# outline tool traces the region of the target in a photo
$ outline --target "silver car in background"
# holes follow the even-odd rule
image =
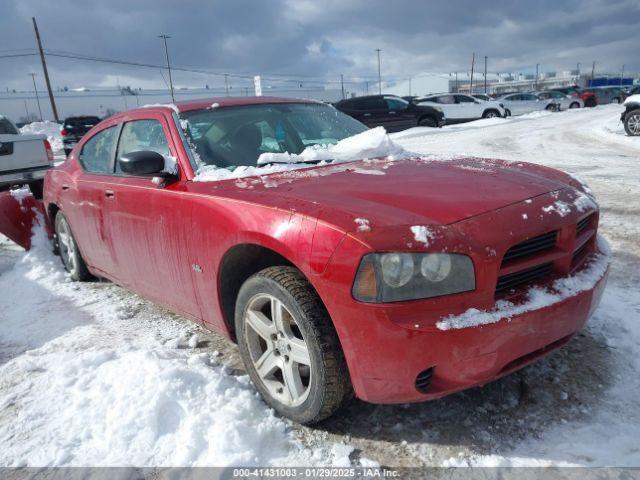
[[[526,93],[516,93],[508,94],[496,99],[497,102],[504,106],[507,116],[511,115],[515,116],[533,112],[546,110],[555,111],[559,109],[558,103],[553,99],[542,100],[532,93],[524,92]]]
[[[570,95],[566,95],[561,92],[557,91],[541,91],[539,92],[532,92],[537,96],[539,100],[547,100],[551,99],[555,101],[559,106],[559,110],[564,110],[584,107],[584,101],[578,97]]]

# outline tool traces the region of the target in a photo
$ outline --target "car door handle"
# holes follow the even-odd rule
[[[115,194],[114,195],[114,191],[110,190],[106,190],[105,193],[105,197],[108,198],[114,198]]]
[[[71,188],[67,185],[62,185],[61,189],[64,191],[67,191]]]
[[[371,113],[364,113],[363,116],[368,117],[372,116],[371,115]]]

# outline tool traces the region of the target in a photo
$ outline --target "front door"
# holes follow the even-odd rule
[[[108,220],[109,243],[113,252],[122,283],[138,293],[174,310],[195,318],[201,318],[193,283],[190,250],[190,229],[191,215],[189,204],[182,195],[183,185],[180,180],[156,183],[152,178],[127,175],[119,167],[117,159],[126,154],[136,151],[154,151],[175,159],[177,154],[170,135],[167,120],[161,113],[134,113],[131,117],[125,117],[118,142],[114,172],[109,187],[111,194],[105,201],[105,214]]]

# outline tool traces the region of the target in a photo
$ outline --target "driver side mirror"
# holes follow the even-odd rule
[[[135,151],[123,155],[117,159],[120,169],[127,174],[137,176],[169,178],[177,178],[177,173],[171,173],[166,167],[165,157],[161,154],[154,151]]]

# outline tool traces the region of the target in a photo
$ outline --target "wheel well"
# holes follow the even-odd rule
[[[52,225],[55,221],[55,217],[60,209],[59,208],[56,204],[50,203],[47,207],[47,213],[49,218],[51,222]]]
[[[488,108],[484,110],[483,115],[487,114],[489,112],[494,112],[500,115],[500,113],[498,109],[494,108]]]
[[[243,283],[254,274],[268,267],[282,265],[293,265],[290,261],[276,252],[265,247],[253,244],[241,244],[233,247],[225,253],[220,265],[219,276],[219,291],[224,321],[233,340],[235,340],[235,324],[234,320],[236,299]]]
[[[433,115],[429,114],[424,114],[418,118],[418,124],[419,124],[424,120],[428,118],[429,119],[433,120],[433,121],[437,126],[438,121],[437,120]]]

